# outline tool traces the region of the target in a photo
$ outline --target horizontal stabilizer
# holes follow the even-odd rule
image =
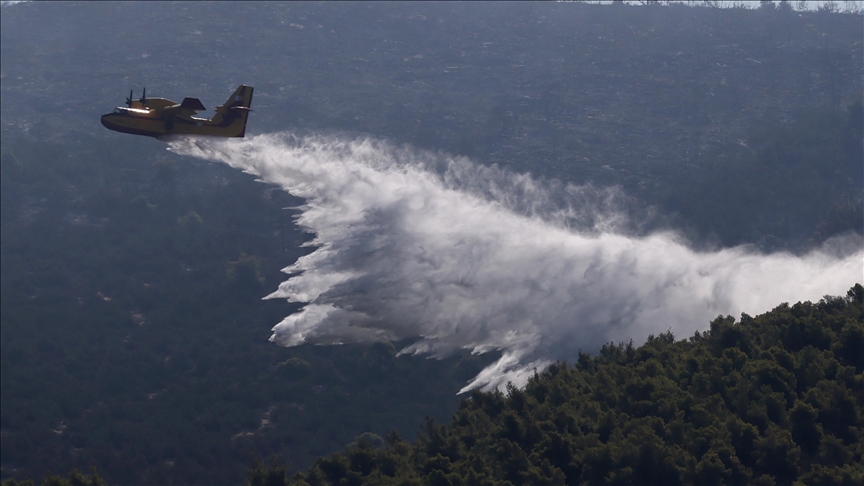
[[[240,85],[222,106],[222,107],[227,108],[243,107],[247,108],[251,107],[252,96],[254,88],[246,85]]]
[[[202,111],[206,110],[206,109],[199,99],[195,98],[191,98],[187,97],[183,101],[180,106],[184,109],[189,109],[197,111]]]

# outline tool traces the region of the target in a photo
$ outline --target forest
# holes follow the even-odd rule
[[[561,362],[534,376],[525,389],[508,388],[507,393],[474,393],[462,403],[449,423],[440,426],[428,418],[416,442],[407,442],[394,432],[384,437],[365,437],[343,452],[317,460],[309,470],[286,481],[284,466],[257,461],[250,470],[246,485],[294,484],[299,485],[373,484],[388,485],[550,485],[611,484],[615,485],[738,484],[765,485],[793,484],[842,485],[864,484],[864,427],[864,287],[857,283],[844,297],[827,296],[817,303],[784,304],[760,316],[718,317],[706,331],[678,341],[670,332],[650,337],[643,346],[609,343],[594,357],[582,353],[572,366]]]
[[[209,107],[242,81],[257,86],[249,135],[282,131],[360,135],[466,157],[544,182],[621,187],[639,216],[630,230],[638,234],[675,229],[698,250],[747,245],[755,252],[806,252],[836,235],[864,234],[864,119],[861,15],[827,11],[505,2],[493,11],[474,3],[263,3],[31,2],[2,7],[0,113],[0,481],[55,484],[526,484],[628,483],[653,478],[660,484],[860,484],[864,395],[861,286],[815,303],[788,303],[758,317],[718,317],[694,337],[659,334],[645,343],[608,343],[536,375],[524,390],[456,396],[460,389],[498,354],[457,354],[441,361],[396,354],[410,342],[283,348],[268,342],[272,326],[301,306],[280,299],[261,301],[286,278],[281,270],[310,252],[308,235],[293,223],[301,200],[230,168],[168,153],[162,142],[106,132],[97,122],[134,86],[169,97],[199,96]]]

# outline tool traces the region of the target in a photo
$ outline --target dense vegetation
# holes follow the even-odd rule
[[[818,303],[783,304],[762,316],[718,317],[707,331],[677,342],[670,333],[652,337],[642,346],[607,344],[595,358],[583,353],[573,367],[561,363],[534,377],[524,390],[510,388],[507,393],[476,393],[464,401],[447,427],[428,421],[419,440],[410,445],[394,433],[386,437],[386,445],[365,440],[331,458],[319,459],[307,473],[295,477],[291,484],[471,485],[682,484],[790,484],[847,485],[864,483],[864,289],[859,283],[844,297],[826,297]],[[273,484],[281,472],[277,466],[258,463],[250,472],[249,484]]]
[[[106,486],[106,484],[94,469],[87,475],[81,473],[75,469],[70,471],[67,478],[54,475],[48,477],[43,480],[41,486]],[[33,480],[29,480],[17,481],[12,479],[2,482],[3,486],[35,486]]]
[[[389,431],[410,440],[426,415],[441,423],[459,406],[456,390],[495,356],[459,356],[440,362],[395,355],[395,345],[280,348],[267,342],[269,329],[297,306],[259,298],[274,290],[309,239],[290,224],[296,199],[229,169],[167,154],[162,143],[108,132],[97,123],[132,88],[175,99],[197,95],[211,108],[242,81],[257,87],[249,134],[278,131],[361,134],[469,156],[477,162],[577,184],[621,185],[636,205],[663,216],[643,222],[645,231],[668,226],[686,232],[696,245],[752,243],[764,249],[806,249],[836,234],[864,230],[862,211],[864,112],[862,105],[862,25],[860,16],[822,12],[546,3],[474,3],[30,2],[2,8],[0,168],[0,478],[35,478],[95,465],[108,484],[240,484],[252,456],[282,455],[292,471],[356,442],[348,452],[317,464],[307,475],[310,482],[345,467],[345,476],[367,457],[383,475],[382,456],[394,458],[399,474],[461,474],[460,456],[428,448],[442,437],[448,445],[465,430],[427,425],[424,438],[414,447]],[[756,415],[750,416],[723,402],[733,384],[721,380],[724,415],[711,397],[685,410],[679,442],[669,443],[654,417],[668,417],[641,398],[669,392],[666,401],[682,408],[664,373],[688,373],[685,362],[658,361],[657,376],[634,377],[635,353],[695,353],[717,336],[675,343],[663,335],[638,350],[612,345],[595,358],[584,356],[574,369],[559,365],[522,392],[478,396],[463,405],[458,417],[488,418],[490,431],[495,406],[527,431],[504,450],[554,480],[556,473],[526,451],[544,453],[513,399],[540,413],[543,382],[568,389],[586,413],[593,402],[604,414],[577,420],[605,422],[606,444],[566,429],[583,454],[606,454],[619,479],[643,471],[626,440],[644,437],[676,451],[661,472],[682,471],[684,480],[719,464],[702,450],[713,450],[731,480],[776,476],[747,453],[730,455],[733,423],[764,441],[791,437],[797,474],[846,474],[821,453],[849,462],[862,454],[850,441],[861,425],[840,426],[822,412],[840,406],[846,389],[860,407],[860,381],[847,382],[849,353],[843,333],[827,326],[828,347],[813,341],[813,374],[825,367],[825,389],[795,375],[795,400],[770,380],[746,391]],[[719,355],[694,355],[701,367],[691,379],[711,387],[726,357],[737,367],[735,345]],[[576,462],[556,468],[576,480],[600,477],[602,464],[583,471]],[[602,395],[599,368],[606,370],[610,390],[633,385],[634,398]],[[790,428],[794,417],[805,421],[816,412],[812,428]],[[717,450],[698,440],[719,429]],[[777,310],[792,315],[799,309],[829,309],[830,303]],[[742,349],[753,366],[770,358]],[[720,320],[714,324],[738,331],[748,326]],[[580,398],[590,384],[598,400]],[[614,400],[629,407],[611,416]],[[499,456],[477,453],[489,466]],[[786,348],[797,359],[806,349]]]

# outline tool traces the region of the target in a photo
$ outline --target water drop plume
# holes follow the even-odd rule
[[[403,352],[443,357],[462,350],[480,353],[499,350],[502,355],[461,390],[503,388],[509,380],[521,387],[533,373],[560,359],[572,359],[579,350],[594,351],[606,342],[642,342],[648,335],[671,331],[678,337],[691,335],[717,316],[761,313],[784,301],[817,300],[825,294],[842,294],[863,276],[864,252],[860,236],[839,237],[804,255],[759,253],[745,247],[696,252],[671,231],[635,236],[626,216],[626,199],[618,190],[542,182],[501,169],[367,139],[271,134],[240,140],[173,140],[169,148],[177,153],[225,163],[305,199],[295,222],[313,235],[314,251],[284,270],[290,277],[266,298],[282,298],[306,305],[274,326],[271,341],[286,346],[415,339]]]

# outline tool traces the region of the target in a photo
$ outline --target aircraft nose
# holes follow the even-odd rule
[[[106,114],[101,116],[101,124],[105,127],[109,129],[114,129],[112,128],[116,125],[110,121],[110,114]]]

